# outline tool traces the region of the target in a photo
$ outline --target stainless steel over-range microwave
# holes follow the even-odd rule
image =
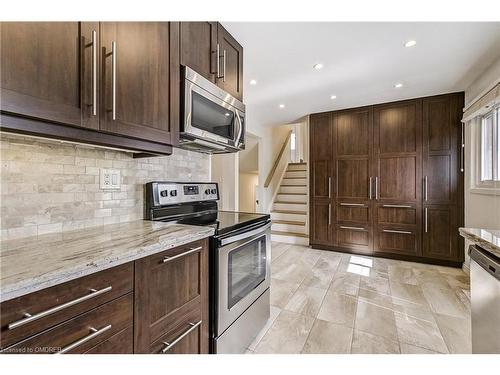
[[[195,151],[207,153],[223,153],[236,152],[245,148],[245,105],[240,101],[185,65],[182,69],[183,81],[181,87],[182,109],[179,147]]]

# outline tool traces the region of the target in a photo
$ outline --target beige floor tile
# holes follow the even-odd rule
[[[331,291],[328,291],[324,298],[321,306],[317,315],[318,319],[320,319],[334,323],[343,325],[353,327],[356,314],[356,308],[357,302],[356,298],[348,295],[335,293]]]
[[[399,343],[380,336],[376,336],[366,332],[355,330],[354,331],[351,349],[351,354],[396,354],[400,353]]]
[[[446,281],[447,281],[451,288],[456,289],[470,289],[470,280],[469,276],[464,273],[462,274],[445,274],[444,276]]]
[[[435,313],[460,317],[468,317],[470,314],[467,308],[455,292],[450,288],[445,289],[428,285],[424,285],[422,288],[423,293],[430,305],[432,309]]]
[[[332,259],[325,259],[320,257],[316,263],[312,268],[310,273],[306,277],[303,281],[302,285],[307,286],[320,288],[324,289],[328,289],[332,280],[339,262],[340,262],[340,258],[338,256],[336,262]]]
[[[391,280],[390,284],[393,304],[397,305],[406,306],[413,308],[422,309],[429,309],[428,302],[425,297],[421,288],[419,285],[415,285],[397,282]]]
[[[450,288],[450,284],[446,281],[445,274],[441,273],[436,270],[432,269],[415,269],[414,271],[416,274],[419,285],[423,287],[436,288],[440,288],[445,289]]]
[[[353,328],[346,326],[332,323],[317,319],[313,326],[302,351],[302,353],[311,354],[346,354],[350,352]]]
[[[271,305],[282,309],[286,306],[293,294],[298,288],[300,284],[298,283],[294,283],[277,279],[272,278],[271,280],[270,293],[270,297]]]
[[[360,282],[360,276],[355,274],[349,273],[335,273],[329,288],[329,291],[340,294],[344,294],[354,296],[354,297],[358,295],[359,286]]]
[[[274,263],[271,272],[273,278],[300,284],[304,279],[312,273],[311,267],[299,262],[300,263],[287,263],[278,265]]]
[[[401,354],[443,354],[437,352],[406,343],[400,343]]]
[[[285,307],[286,310],[314,317],[317,315],[324,298],[327,291],[326,289],[322,289],[311,287],[304,286],[300,286],[293,295],[288,303]]]
[[[274,306],[270,306],[270,317],[267,322],[263,329],[259,332],[254,340],[248,347],[249,350],[253,351],[266,333],[270,328],[280,313],[281,309]]]
[[[435,321],[418,319],[409,315],[395,312],[395,317],[399,341],[405,343],[425,348],[434,351],[442,353],[448,353],[448,350],[440,331]]]
[[[378,276],[374,276],[372,277],[361,277],[360,282],[360,286],[359,284],[360,289],[365,289],[384,294],[389,294],[390,292],[389,280],[386,278]]]
[[[288,250],[291,245],[282,243],[274,243],[273,241],[271,248],[271,256],[272,262],[274,262],[282,255]]]
[[[439,314],[435,314],[435,318],[446,344],[451,354],[472,354],[471,339],[471,324],[470,319],[456,317]]]
[[[390,294],[384,294],[375,292],[371,290],[359,288],[358,300],[365,300],[372,303],[385,308],[393,309],[392,298]]]
[[[393,310],[379,306],[371,302],[364,300],[358,300],[355,324],[354,328],[366,332],[379,336],[382,336],[394,341],[397,341],[397,332]]]
[[[393,281],[406,284],[417,285],[418,281],[416,276],[412,268],[395,265],[388,265],[388,272],[390,281]]]
[[[261,354],[293,354],[300,353],[312,327],[315,319],[307,316],[284,310],[278,316],[273,324],[256,347],[255,352]]]

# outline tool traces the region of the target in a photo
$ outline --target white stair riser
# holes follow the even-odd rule
[[[296,178],[298,179],[292,178],[294,179],[284,179],[282,180],[281,185],[306,185],[307,183],[306,179],[304,178]]]
[[[281,224],[283,223],[272,223],[272,230],[274,231],[289,232],[307,234],[307,227],[304,225],[283,224]]]
[[[281,186],[279,190],[279,194],[294,193],[298,193],[307,194],[307,186]]]
[[[293,195],[285,194],[278,194],[276,197],[275,201],[295,202],[307,203],[308,197],[307,195]]]
[[[273,209],[278,210],[298,211],[301,211],[306,212],[307,210],[307,205],[305,204],[282,203],[281,203],[274,203],[273,208]]]
[[[289,164],[287,168],[287,170],[303,170],[307,169],[307,165],[305,164]]]
[[[305,245],[309,245],[309,238],[305,237],[301,237],[289,236],[280,235],[272,234],[271,236],[271,240],[277,242],[293,244]]]
[[[271,212],[271,219],[274,220],[278,220],[297,221],[305,221],[307,217],[307,215],[295,214],[283,213]]]
[[[305,171],[287,171],[285,174],[285,178],[293,178],[300,177],[305,179],[307,176],[307,172]]]

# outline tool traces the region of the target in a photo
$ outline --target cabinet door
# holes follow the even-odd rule
[[[446,260],[457,260],[460,258],[458,252],[458,238],[459,236],[457,226],[457,210],[455,206],[425,206],[424,211],[423,252],[424,257]]]
[[[330,114],[321,114],[311,116],[310,123],[310,159],[311,163],[310,174],[310,193],[311,199],[319,199],[317,198],[330,199],[333,195],[333,186],[331,165],[332,157],[332,123]]]
[[[195,242],[142,259],[135,262],[136,285],[134,322],[135,352],[141,353],[160,352],[165,348],[163,341],[170,342],[174,341],[188,331],[191,327],[196,326],[196,333],[190,336],[189,343],[194,337],[198,338],[196,345],[188,344],[187,348],[196,348],[195,353],[208,353],[208,240]]]
[[[448,95],[423,99],[423,165],[424,187],[424,202],[428,204],[457,204],[458,176],[458,156],[460,124],[459,114],[460,114],[458,99],[458,95]]]
[[[180,69],[179,60],[179,23],[159,22],[103,22],[101,26],[102,66],[102,83],[103,81],[100,130],[164,144],[175,144],[178,132],[179,112]]]
[[[1,57],[1,95],[0,107],[2,111],[14,114],[81,127],[98,129],[98,118],[93,111],[97,102],[97,71],[92,61],[97,61],[99,30],[98,23],[61,22],[3,22],[0,26],[2,52]]]
[[[220,87],[241,101],[243,100],[243,47],[218,23],[218,34],[217,38],[219,46],[219,67],[220,77],[217,82]]]
[[[421,195],[421,126],[421,101],[415,99],[414,101],[400,102],[377,106],[374,109],[374,140],[375,144],[374,151],[374,157],[376,176],[378,177],[376,189],[378,202],[417,202]]]
[[[180,22],[180,64],[191,68],[212,82],[216,83],[216,60],[217,26],[217,22]]]
[[[332,214],[333,216],[332,207],[330,201],[313,201],[311,204],[310,233],[310,240],[311,244],[333,245],[332,238]]]

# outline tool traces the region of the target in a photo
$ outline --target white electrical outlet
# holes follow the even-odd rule
[[[109,169],[100,169],[100,189],[108,190],[113,189],[120,189],[121,183],[121,179],[120,172],[119,170]]]

